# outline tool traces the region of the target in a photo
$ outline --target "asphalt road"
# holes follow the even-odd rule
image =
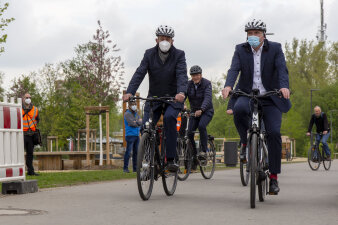
[[[0,209],[27,209],[29,213],[15,216],[0,216],[0,225],[7,225],[18,224],[47,225],[51,224],[60,225],[86,225],[111,224],[122,225],[126,224],[137,225],[161,225],[170,224],[185,225],[192,224],[196,225],[203,224],[207,225],[216,224],[246,225],[253,224],[282,225],[300,224],[333,225],[338,224],[338,162],[334,161],[330,171],[324,171],[323,166],[317,171],[311,171],[306,163],[282,164],[283,173],[279,176],[281,192],[278,196],[267,196],[265,203],[257,202],[255,210],[249,207],[249,188],[241,186],[238,169],[217,171],[211,180],[204,180],[200,174],[192,174],[187,181],[179,182],[175,195],[167,198],[163,190],[161,182],[156,182],[153,193],[149,201],[142,201],[138,194],[136,180],[126,180],[92,184],[61,188],[47,189],[32,194],[4,196],[0,197]]]

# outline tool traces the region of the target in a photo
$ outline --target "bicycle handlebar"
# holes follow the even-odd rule
[[[175,101],[175,97],[155,97],[157,96],[146,98],[141,97],[137,97],[131,96],[133,97],[130,97],[128,101],[132,101],[138,99],[148,101],[157,102],[155,101],[160,102],[165,102],[163,101],[173,102]]]
[[[282,93],[278,90],[277,89],[273,91],[269,91],[261,95],[257,93],[259,92],[255,90],[253,91],[249,94],[240,90],[235,91],[233,90],[230,91],[229,95],[236,96],[243,96],[251,98],[255,98],[258,99],[267,97],[275,95],[280,96],[282,96]]]

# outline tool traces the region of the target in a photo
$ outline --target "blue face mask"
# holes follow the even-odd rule
[[[260,44],[259,37],[255,36],[248,36],[248,40],[247,40],[250,45],[254,48],[258,47]]]

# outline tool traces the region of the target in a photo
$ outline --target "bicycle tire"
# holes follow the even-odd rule
[[[250,175],[250,173],[248,171],[249,167],[249,163],[247,162],[245,162],[245,163],[241,161],[240,164],[240,174],[241,182],[243,186],[247,186],[249,181]]]
[[[259,200],[260,202],[264,202],[266,195],[267,179],[266,174],[264,170],[266,167],[266,157],[267,157],[264,152],[263,146],[263,142],[261,140],[260,142],[260,151],[263,151],[263,159],[261,163],[259,163],[259,171],[263,173],[265,173],[261,175],[265,177],[264,178],[263,180],[260,173],[258,176],[259,181],[258,184],[258,194]]]
[[[255,133],[253,133],[251,138],[250,153],[250,206],[251,208],[255,208],[256,194],[256,180],[257,162],[257,140],[258,142],[257,134]]]
[[[140,142],[138,149],[137,164],[137,182],[139,194],[142,200],[147,201],[150,197],[152,192],[154,180],[154,167],[151,165],[154,165],[154,147],[155,146],[150,143],[150,134],[148,133],[143,133]]]
[[[185,181],[189,176],[191,171],[192,157],[192,148],[191,144],[189,140],[186,140],[186,141],[178,144],[178,162],[180,166],[180,168],[178,172],[178,180],[183,181]]]
[[[167,171],[166,171],[163,167],[161,177],[162,175],[162,182],[164,190],[167,196],[172,196],[174,193],[176,189],[178,177],[178,171],[174,173]],[[165,146],[166,146],[163,142],[161,146],[162,147],[161,151],[161,155],[162,165],[166,165],[165,164],[166,156],[165,158],[166,151]],[[164,139],[161,140],[164,141]]]
[[[331,160],[327,160],[326,158],[326,154],[324,150],[325,149],[322,149],[323,153],[323,158],[322,156],[323,160],[323,165],[325,169],[325,170],[329,170],[331,166]]]
[[[212,141],[210,140],[208,140],[208,147],[209,151],[207,153],[207,165],[205,166],[200,166],[200,171],[202,175],[205,179],[211,179],[213,175],[215,170],[216,154],[214,145]]]
[[[319,169],[321,160],[320,159],[320,154],[318,151],[317,155],[318,153],[318,158],[316,161],[314,154],[315,151],[317,151],[312,145],[308,151],[308,163],[310,168],[314,171],[315,171]]]

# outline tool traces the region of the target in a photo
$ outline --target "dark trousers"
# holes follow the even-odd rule
[[[25,135],[24,136],[24,147],[26,151],[26,160],[27,172],[28,174],[32,174],[34,173],[33,160],[33,153],[34,147],[33,140],[33,136]]]
[[[165,105],[163,118],[165,135],[166,135],[166,143],[165,141],[166,149],[166,155],[167,159],[174,159],[176,156],[176,152],[177,132],[176,127],[177,121],[177,117],[180,111],[180,109],[175,108],[168,104],[166,105]],[[154,110],[153,119],[153,123],[157,123],[160,118],[163,109],[161,105]],[[147,121],[149,120],[149,115],[150,107],[146,106],[144,111],[143,124]]]
[[[267,141],[269,157],[269,169],[271,173],[276,174],[281,173],[281,154],[282,144],[280,130],[281,126],[282,114],[281,112],[273,102],[270,98],[265,100],[261,100],[262,109],[263,115],[263,119],[267,136]],[[246,97],[239,97],[236,102],[233,109],[234,113],[234,121],[237,129],[239,133],[241,139],[241,143],[247,143],[247,131],[249,128],[251,120],[252,109],[252,105],[250,103],[250,99]]]
[[[124,168],[125,170],[128,169],[129,159],[132,151],[133,170],[136,171],[137,165],[137,155],[139,140],[139,136],[127,136],[125,137],[127,144],[126,151],[124,157]]]
[[[196,131],[197,127],[198,128],[200,135],[201,148],[203,148],[199,150],[206,152],[207,148],[207,143],[208,139],[207,130],[206,128],[212,119],[213,113],[211,112],[205,112],[199,117],[191,117],[189,121],[188,130],[188,137],[193,147],[193,156],[195,157],[197,153],[196,148],[196,144],[194,140],[194,135],[193,131]]]

